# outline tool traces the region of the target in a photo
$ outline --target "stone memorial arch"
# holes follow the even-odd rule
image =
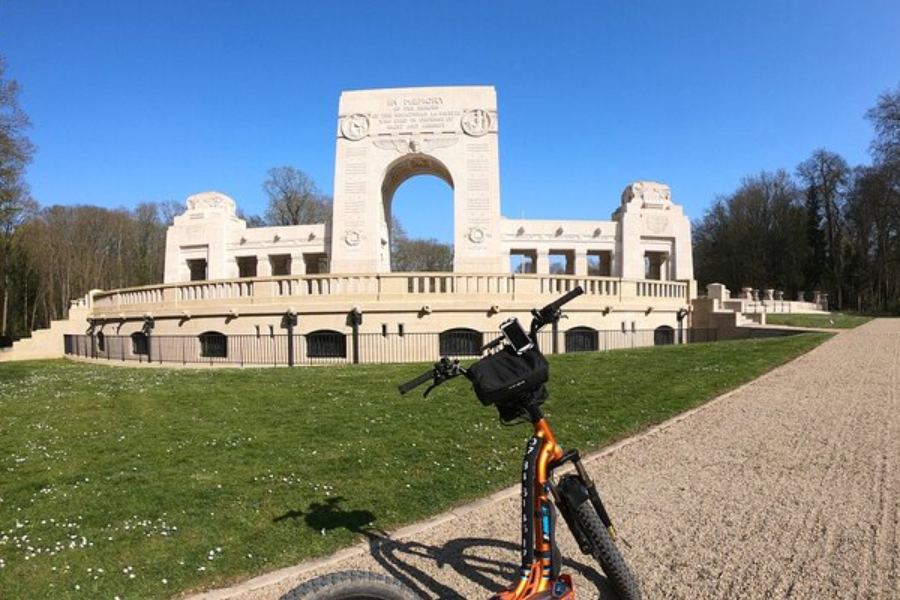
[[[408,179],[421,175],[436,176],[448,184],[453,191],[454,237],[454,272],[494,273],[506,271],[508,260],[501,249],[497,103],[493,86],[407,88],[343,92],[340,100],[337,134],[330,264],[332,273],[382,273],[390,271],[390,228],[392,203],[395,192]]]

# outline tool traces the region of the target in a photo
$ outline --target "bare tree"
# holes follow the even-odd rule
[[[900,85],[896,90],[892,92],[885,92],[880,96],[876,105],[866,113],[866,117],[872,122],[875,129],[875,137],[871,145],[871,149],[877,163],[891,163],[900,166]]]
[[[398,251],[391,254],[391,270],[395,272],[451,272],[453,268],[453,248],[448,244],[441,243],[434,239],[405,239],[398,242]]]
[[[263,189],[269,200],[265,215],[265,222],[271,226],[279,226],[324,223],[330,219],[330,199],[321,193],[312,179],[303,171],[290,166],[269,169],[268,179],[263,182]]]
[[[453,272],[453,264],[454,250],[452,244],[445,244],[433,239],[409,238],[405,230],[399,220],[392,216],[390,229],[391,271],[396,272]]]
[[[6,79],[6,63],[0,56],[0,283],[2,287],[2,305],[0,309],[0,336],[7,336],[9,301],[11,290],[11,267],[20,237],[15,233],[35,206],[24,178],[26,168],[32,158],[35,148],[24,132],[31,126],[28,116],[18,105],[19,86],[16,80]]]
[[[720,282],[733,289],[749,286],[760,288],[773,287],[788,290],[800,289],[803,282],[803,268],[806,245],[804,212],[797,187],[785,171],[780,170],[773,173],[765,172],[744,179],[739,189],[730,195],[718,198],[702,218],[694,224],[693,230],[697,277],[703,283]]]
[[[821,149],[814,151],[812,156],[797,167],[797,174],[807,190],[807,194],[812,196],[821,206],[824,213],[824,224],[825,254],[829,284],[829,290],[833,293],[837,308],[843,308],[844,260],[846,254],[843,215],[851,171],[845,160],[837,154]]]

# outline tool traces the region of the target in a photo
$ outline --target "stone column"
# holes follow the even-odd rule
[[[306,275],[306,265],[303,254],[298,252],[299,253],[291,253],[291,275]]]
[[[749,287],[746,287],[742,288],[740,297],[741,299],[752,300],[753,298],[753,289]]]
[[[257,275],[260,277],[268,277],[272,275],[271,263],[267,254],[262,256],[257,256],[258,261],[257,264]]]
[[[801,302],[805,302],[805,291],[798,291],[796,297],[796,301]]]
[[[579,276],[588,276],[588,267],[587,254],[586,250],[576,248],[575,253],[574,275]]]
[[[766,289],[764,292],[764,300],[770,301],[774,299],[774,289]]]
[[[536,274],[540,274],[545,275],[549,274],[550,266],[548,249],[538,249],[536,252],[536,261],[535,270]]]

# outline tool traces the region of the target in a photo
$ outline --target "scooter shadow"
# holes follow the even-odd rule
[[[429,545],[414,541],[394,540],[385,533],[370,526],[377,518],[368,510],[347,510],[342,507],[344,497],[333,497],[322,503],[313,503],[305,511],[291,510],[273,520],[277,522],[303,518],[308,527],[316,531],[343,529],[362,535],[368,540],[371,556],[387,573],[415,591],[422,599],[467,600],[449,582],[460,580],[454,573],[465,578],[483,590],[485,599],[517,579],[520,566],[517,561],[520,549],[518,545],[510,542],[487,538],[463,537],[449,540],[441,546]],[[579,599],[590,598],[588,584],[595,588],[598,600],[617,599],[615,591],[590,557],[586,557],[587,563],[565,556],[562,571],[580,575]]]
[[[519,546],[510,542],[486,538],[458,538],[450,540],[441,546],[428,545],[413,541],[399,541],[368,532],[371,556],[386,572],[418,593],[421,598],[448,600],[466,600],[465,596],[442,580],[440,574],[447,568],[485,590],[485,598],[499,591],[512,582],[517,580],[520,566],[516,561],[519,554]],[[576,572],[583,581],[596,588],[597,598],[601,600],[614,599],[617,595],[604,575],[595,567],[579,560],[563,558],[563,572]],[[437,569],[425,570],[416,564],[424,560],[433,561]],[[579,589],[581,598],[591,598],[583,582]]]

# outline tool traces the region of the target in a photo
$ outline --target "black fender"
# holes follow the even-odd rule
[[[564,475],[554,487],[553,496],[559,512],[568,526],[582,553],[590,555],[592,548],[589,539],[583,531],[574,516],[575,510],[585,502],[590,502],[591,498],[587,487],[578,475]]]

